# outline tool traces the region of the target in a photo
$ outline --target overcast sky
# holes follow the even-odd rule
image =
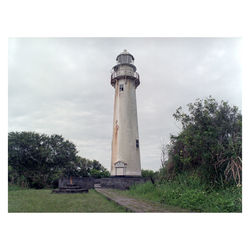
[[[219,101],[225,100],[241,109],[241,91],[240,39],[232,38],[47,38],[11,38],[9,42],[9,97],[8,101],[9,123],[9,131],[32,131],[48,134],[59,134],[73,142],[77,147],[80,156],[100,161],[110,171],[114,92],[114,90],[110,83],[110,70],[115,64],[116,56],[126,48],[134,56],[137,70],[140,75],[141,83],[137,90],[137,104],[142,168],[157,170],[160,166],[161,146],[162,142],[168,142],[170,134],[177,134],[181,126],[174,119],[172,115],[179,106],[184,106],[198,98],[204,98],[211,95]]]

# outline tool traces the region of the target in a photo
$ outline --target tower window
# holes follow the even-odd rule
[[[124,85],[122,84],[120,84],[119,87],[120,92],[123,91],[124,91]]]
[[[139,148],[139,139],[136,139],[136,148]]]

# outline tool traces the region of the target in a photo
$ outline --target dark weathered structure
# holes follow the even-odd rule
[[[94,178],[88,177],[63,177],[59,179],[58,187],[59,188],[52,191],[55,193],[75,193],[88,192],[89,189],[94,188]]]
[[[146,182],[149,179],[136,176],[110,176],[112,177],[102,178],[95,178],[97,179],[90,177],[63,177],[59,179],[59,182],[58,189],[53,190],[53,192],[58,193],[73,193],[88,192],[88,190],[96,187],[107,188],[121,189],[122,190],[128,189],[133,185]]]
[[[128,189],[133,185],[146,182],[147,180],[148,179],[137,176],[110,176],[112,177],[105,178],[95,179],[95,184],[99,184],[101,188],[108,188],[121,189],[123,190]]]

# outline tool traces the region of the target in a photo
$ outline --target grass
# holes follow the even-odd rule
[[[51,193],[51,190],[45,189],[35,190],[37,189],[23,189],[16,186],[10,186],[8,196],[8,208],[9,212],[126,212],[125,209],[112,202],[107,200],[106,198],[99,194],[94,190],[89,190],[89,193],[69,194],[57,194]]]
[[[133,186],[130,190],[124,191],[119,191],[124,195],[143,200],[147,200],[155,202],[159,202],[165,206],[172,208],[176,207],[196,212],[242,212],[242,190],[241,186],[233,186],[217,189],[209,187],[202,183],[198,177],[190,176],[181,175],[173,181],[166,181],[161,183],[157,183],[154,185],[150,182]],[[75,194],[52,194],[50,190],[44,190],[27,189],[14,186],[9,186],[9,212],[126,212],[125,208],[119,206],[113,202],[109,201],[103,196],[98,193],[94,190],[89,190],[89,193]]]
[[[114,189],[113,191],[119,194],[120,196],[134,198],[139,201],[144,201],[148,202],[149,201],[154,204],[158,205],[166,209],[167,211],[172,212],[193,212],[189,209],[181,208],[182,207],[175,206],[160,202],[160,200],[158,199],[149,198],[140,194],[135,194],[129,190],[122,190]],[[138,188],[138,186],[142,186],[140,185],[139,185],[135,187]]]
[[[166,181],[163,183],[154,185],[150,182],[145,183],[134,186],[129,190],[128,190],[123,193],[132,197],[161,203],[167,205],[179,207],[190,210],[196,212],[242,212],[242,192],[241,187],[233,186],[222,189],[215,189],[209,188],[201,183],[199,179],[186,177],[172,181]]]

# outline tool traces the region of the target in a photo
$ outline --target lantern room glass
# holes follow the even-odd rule
[[[122,54],[118,56],[117,61],[117,62],[121,64],[125,63],[129,64],[133,64],[134,61],[133,60],[132,56],[128,54]]]

